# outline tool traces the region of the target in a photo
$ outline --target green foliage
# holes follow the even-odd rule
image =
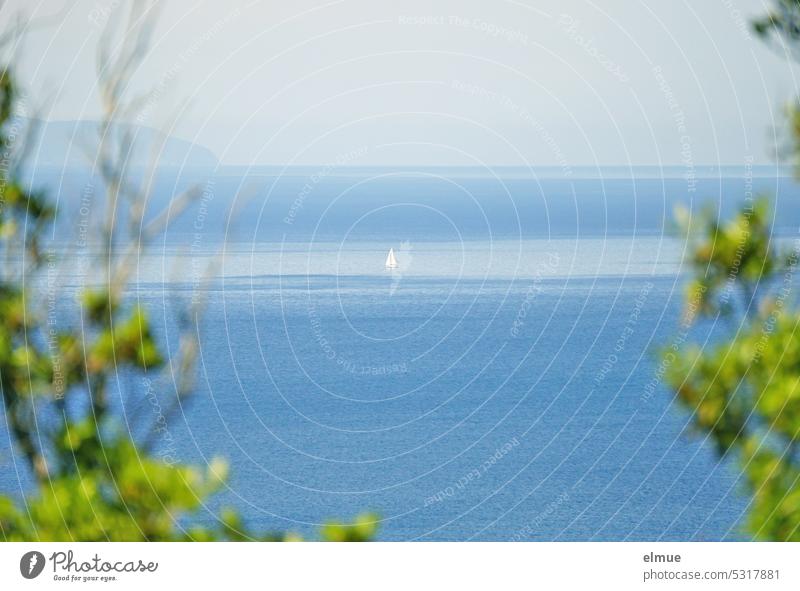
[[[713,209],[707,209],[692,221],[688,210],[679,209],[676,215],[680,223],[693,241],[688,259],[695,279],[687,288],[687,299],[697,304],[698,311],[705,314],[721,313],[726,315],[734,312],[736,302],[749,306],[755,291],[762,280],[771,276],[779,269],[779,263],[770,250],[769,229],[769,202],[764,197],[752,203],[747,204],[729,220],[723,223],[718,220]]]
[[[300,540],[291,533],[260,534],[250,531],[234,509],[223,509],[211,526],[193,524],[191,516],[205,507],[206,500],[224,485],[228,467],[223,460],[215,460],[205,469],[165,461],[151,451],[151,437],[139,442],[121,428],[122,420],[108,405],[108,386],[119,372],[145,377],[165,364],[144,308],[124,305],[121,295],[131,262],[108,248],[96,268],[109,270],[104,282],[108,289],[87,289],[78,300],[81,322],[74,327],[52,322],[39,311],[48,305],[36,284],[46,270],[58,264],[41,252],[40,242],[55,213],[45,194],[27,190],[17,179],[13,160],[15,132],[9,129],[14,109],[14,87],[10,69],[0,70],[0,142],[3,146],[3,164],[0,168],[0,248],[7,264],[0,267],[0,383],[6,420],[16,449],[35,479],[35,489],[21,503],[0,494],[0,533],[5,540],[41,541]],[[323,540],[362,541],[374,537],[377,521],[374,515],[363,515],[352,524],[327,524],[322,531]],[[118,175],[119,163],[105,159],[101,166],[112,202],[125,183]],[[195,347],[188,346],[176,365],[181,373],[192,372]],[[106,236],[114,235],[113,226],[106,226]],[[150,426],[150,436],[161,425]],[[192,383],[181,375],[181,384]]]
[[[94,425],[84,423],[70,427],[69,435],[63,434],[62,445],[75,450],[75,464],[82,470],[61,474],[39,489],[39,494],[27,500],[26,512],[6,503],[5,510],[0,509],[0,522],[8,540],[27,541],[31,540],[52,541],[69,540],[92,541],[169,541],[183,537],[176,528],[175,517],[199,508],[204,498],[218,489],[222,481],[212,470],[204,474],[188,466],[170,466],[163,462],[142,455],[130,441],[123,438],[99,446]],[[215,532],[203,532],[207,539],[214,539]]]
[[[695,276],[692,288],[702,295],[696,316],[710,318],[732,313],[731,298],[741,300],[740,312],[727,340],[703,347],[690,345],[675,353],[665,351],[662,355],[667,366],[666,381],[674,389],[681,404],[692,411],[692,424],[698,432],[708,435],[721,455],[738,459],[746,476],[746,487],[753,499],[747,525],[749,532],[759,539],[800,541],[800,459],[797,448],[800,437],[800,340],[797,336],[800,325],[800,315],[788,300],[798,261],[797,246],[790,255],[780,255],[771,247],[769,230],[770,216],[765,200],[754,207],[745,206],[726,224],[720,225],[704,216],[701,237],[694,243],[690,256]]]
[[[781,55],[791,54],[795,59],[800,59],[800,0],[773,0],[774,8],[764,17],[753,22],[753,28],[757,35],[768,43],[774,46]],[[785,106],[784,110],[787,123],[787,132],[783,139],[783,145],[778,146],[782,156],[791,162],[794,166],[796,174],[800,177],[800,101],[796,98]]]
[[[790,45],[800,41],[800,28],[797,24],[800,20],[800,0],[776,0],[774,8],[765,16],[753,22],[753,30],[761,37],[767,40],[778,40]]]
[[[350,524],[346,524],[338,522],[329,522],[324,525],[321,532],[325,540],[339,542],[361,542],[368,541],[374,537],[376,533],[379,518],[376,514],[367,513],[357,517],[354,522]]]
[[[662,353],[667,383],[674,389],[681,404],[691,411],[694,429],[710,438],[722,456],[737,458],[746,477],[745,486],[752,498],[746,528],[757,539],[800,542],[800,378],[800,312],[791,296],[800,255],[800,240],[796,240],[790,253],[777,253],[770,235],[771,212],[766,198],[753,203],[745,204],[732,219],[721,225],[710,210],[700,216],[700,224],[692,224],[688,211],[679,212],[679,220],[693,239],[689,260],[695,277],[687,289],[686,327],[698,318],[726,317],[731,323],[728,338],[712,346],[689,345],[676,352],[675,347]],[[752,25],[760,37],[800,56],[800,0],[775,0],[773,10]],[[796,173],[800,174],[800,102],[796,101],[787,108],[789,138],[784,155],[794,161]]]

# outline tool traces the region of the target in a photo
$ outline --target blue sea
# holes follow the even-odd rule
[[[671,394],[657,384],[655,349],[674,336],[682,291],[679,277],[680,243],[651,237],[642,239],[530,240],[519,242],[416,242],[397,249],[400,271],[384,271],[385,245],[379,243],[290,245],[264,244],[223,257],[233,274],[208,291],[202,327],[202,380],[198,393],[170,434],[174,456],[187,461],[223,454],[230,459],[234,474],[223,500],[241,506],[256,527],[296,530],[309,535],[322,517],[349,516],[368,508],[382,515],[381,540],[443,540],[736,539],[746,500],[737,493],[737,467],[718,463],[708,445],[684,433],[689,417],[671,404]],[[141,286],[137,295],[165,314],[188,294],[175,289],[166,299],[161,287]]]
[[[179,409],[155,450],[164,460],[203,463],[221,455],[231,464],[230,482],[199,515],[206,522],[220,506],[236,505],[255,530],[291,530],[313,538],[321,522],[370,510],[381,515],[380,540],[739,540],[748,503],[736,462],[720,462],[703,435],[689,431],[690,418],[663,385],[656,351],[676,337],[687,270],[683,263],[685,243],[671,228],[672,208],[681,202],[694,209],[708,202],[724,215],[739,203],[753,180],[737,172],[707,176],[694,188],[679,176],[527,180],[523,174],[498,179],[483,175],[361,173],[331,176],[312,183],[304,171],[287,178],[220,176],[209,183],[203,200],[141,257],[127,297],[145,304],[169,356],[175,353],[180,312],[196,305],[201,346],[196,391]],[[125,377],[124,411],[139,421],[154,419],[175,395],[169,371],[149,376],[161,403],[130,394],[145,388],[142,377]],[[778,196],[777,233],[797,232],[798,193],[789,180],[763,176],[755,187]],[[62,275],[63,290],[74,293],[91,280],[84,265],[74,264]],[[14,470],[3,468],[3,489],[20,489]],[[390,271],[383,268],[388,249],[394,248],[400,267]],[[245,203],[235,205],[242,185],[256,187]],[[711,323],[692,336],[702,339],[720,329]],[[2,438],[3,463],[10,466],[6,436]]]

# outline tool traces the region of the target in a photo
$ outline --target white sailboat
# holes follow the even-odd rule
[[[388,269],[394,269],[398,267],[398,264],[394,252],[393,248],[390,248],[386,261],[385,266]]]

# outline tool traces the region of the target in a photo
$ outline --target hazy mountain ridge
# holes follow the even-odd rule
[[[35,131],[31,145],[29,165],[34,168],[47,167],[63,168],[90,167],[98,147],[100,122],[87,120],[55,121],[30,120],[26,122],[28,128]],[[154,156],[159,167],[165,168],[198,167],[212,169],[218,165],[217,157],[212,151],[204,146],[165,134],[161,131],[150,127],[134,124],[120,123],[115,125],[111,132],[120,136],[128,132],[133,140],[128,161],[129,166],[137,168],[152,165]]]

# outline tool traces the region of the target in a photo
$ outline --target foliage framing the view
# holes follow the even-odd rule
[[[769,540],[800,541],[800,466],[797,451],[800,425],[800,314],[790,306],[789,297],[798,263],[797,245],[789,254],[779,254],[770,243],[770,210],[766,201],[761,200],[746,206],[728,222],[721,224],[709,213],[692,222],[702,228],[693,247],[690,261],[697,279],[689,285],[685,317],[689,320],[704,319],[731,327],[731,335],[721,342],[689,345],[676,352],[668,349],[663,355],[667,382],[675,391],[680,402],[692,411],[692,424],[696,430],[707,435],[723,457],[733,456],[741,462],[746,487],[752,497],[746,527],[755,538]]]
[[[800,238],[785,253],[776,248],[771,232],[772,214],[768,201],[749,198],[729,221],[720,222],[711,210],[694,219],[685,211],[679,216],[685,230],[693,237],[689,261],[695,278],[688,288],[685,321],[725,322],[732,330],[726,339],[714,344],[695,344],[662,353],[662,363],[668,367],[666,378],[681,404],[692,412],[691,425],[712,441],[721,457],[735,457],[742,467],[744,485],[751,498],[745,528],[756,539],[779,541],[800,541],[800,331],[800,312],[792,295],[800,256]],[[775,10],[753,24],[757,34],[797,56],[800,49],[800,0],[777,0]],[[787,108],[790,137],[786,151],[800,174],[800,112],[797,101]]]
[[[256,534],[246,528],[236,511],[224,508],[207,526],[192,521],[210,496],[225,484],[227,463],[217,458],[205,469],[165,460],[153,452],[153,434],[163,427],[155,418],[137,441],[112,398],[128,396],[122,403],[147,404],[142,387],[123,394],[117,391],[119,374],[139,376],[142,383],[164,368],[172,371],[177,385],[174,404],[178,405],[190,394],[197,346],[193,330],[184,330],[178,350],[168,362],[154,337],[146,311],[141,306],[124,301],[123,290],[136,258],[148,240],[164,228],[166,216],[160,215],[145,223],[144,206],[148,200],[149,185],[134,182],[125,165],[133,140],[130,129],[115,123],[132,119],[141,100],[123,101],[130,79],[146,48],[155,13],[154,7],[135,4],[124,32],[113,45],[113,27],[109,26],[100,54],[99,87],[104,111],[94,169],[103,182],[105,201],[95,203],[104,221],[92,229],[103,242],[90,267],[103,270],[95,287],[85,289],[76,304],[79,319],[70,325],[53,309],[55,297],[46,290],[65,252],[57,252],[47,245],[47,233],[57,214],[46,194],[28,189],[22,178],[26,139],[34,133],[15,112],[19,100],[11,66],[0,69],[0,264],[0,377],[5,421],[15,449],[33,480],[34,490],[21,499],[0,495],[0,536],[9,541],[296,540],[293,534]],[[351,523],[330,522],[321,529],[323,539],[335,541],[363,541],[374,537],[378,518],[366,513]],[[172,199],[172,214],[192,199],[196,190]]]

